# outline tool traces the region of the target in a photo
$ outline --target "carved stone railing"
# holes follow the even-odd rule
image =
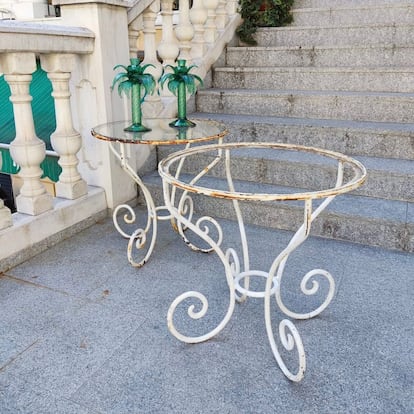
[[[180,0],[180,10],[172,11],[173,0],[137,0],[133,1],[115,0],[55,0],[54,4],[60,6],[61,19],[53,19],[53,24],[6,21],[0,22],[0,72],[10,87],[16,134],[9,146],[10,155],[17,166],[22,184],[16,203],[17,212],[13,215],[0,199],[0,252],[0,264],[6,251],[1,245],[10,235],[10,228],[16,227],[15,215],[30,217],[34,220],[56,210],[56,200],[76,200],[88,197],[88,186],[96,186],[105,189],[106,206],[112,208],[119,203],[133,199],[136,194],[135,185],[127,181],[121,169],[107,147],[90,137],[90,129],[97,124],[128,118],[130,106],[110,89],[114,74],[113,67],[117,64],[127,64],[130,57],[142,54],[145,62],[155,66],[151,69],[156,81],[161,77],[165,64],[173,64],[179,56],[197,65],[195,73],[204,78],[233,36],[241,17],[237,13],[237,1],[194,0],[191,9],[188,0]],[[55,185],[56,199],[47,192],[41,180],[43,172],[40,166],[46,155],[45,143],[36,136],[29,87],[36,68],[36,60],[40,61],[41,68],[46,72],[53,89],[56,129],[51,136],[52,147],[62,171]],[[160,95],[148,96],[144,105],[144,117],[170,117],[175,115],[176,108],[175,97],[162,90]],[[134,147],[128,155],[131,164],[139,168],[148,156],[144,151],[135,152]]]
[[[77,155],[82,145],[82,136],[74,127],[70,87],[71,76],[85,57],[94,51],[95,34],[87,29],[72,27],[62,27],[14,21],[2,21],[0,25],[0,71],[9,87],[14,119],[15,135],[8,148],[13,162],[19,168],[18,177],[21,184],[15,202],[17,211],[13,214],[0,200],[0,272],[17,261],[10,261],[11,256],[20,261],[39,251],[34,245],[50,238],[53,232],[58,234],[68,227],[78,224],[75,220],[83,220],[92,214],[91,211],[66,217],[63,205],[88,197],[88,187],[78,168],[79,162]],[[46,151],[45,142],[36,135],[30,88],[32,81],[32,75],[37,69],[38,61],[51,83],[55,111],[49,115],[54,116],[56,127],[50,138],[54,151]],[[41,179],[43,171],[40,165],[46,157],[46,153],[53,154],[60,166],[61,172],[55,186],[55,196],[51,195],[46,189]],[[100,197],[100,209],[107,208],[102,202],[105,197]]]
[[[3,22],[0,26],[0,70],[11,91],[10,101],[13,105],[14,120],[16,133],[15,139],[10,143],[10,153],[14,162],[20,167],[19,176],[22,181],[20,193],[16,198],[16,207],[18,212],[34,216],[41,214],[53,208],[53,201],[40,180],[43,173],[40,166],[46,155],[45,143],[36,136],[29,89],[33,73],[36,69],[36,55],[40,58],[41,66],[47,73],[52,83],[57,127],[51,138],[53,147],[58,157],[62,172],[56,185],[57,197],[74,199],[86,194],[87,186],[77,170],[78,160],[76,156],[82,144],[81,136],[73,127],[70,99],[69,80],[75,65],[75,57],[93,52],[94,34],[86,29],[49,27],[13,22]],[[11,222],[3,220],[0,224],[1,229]]]

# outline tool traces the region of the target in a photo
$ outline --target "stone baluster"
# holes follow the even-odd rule
[[[70,101],[69,81],[71,73],[75,66],[75,55],[69,54],[50,54],[41,56],[41,66],[47,73],[47,75],[52,84],[53,90],[52,95],[54,99],[56,118],[56,129],[51,136],[51,143],[53,148],[59,155],[59,160],[58,162],[62,169],[59,180],[56,184],[56,196],[69,199],[75,199],[87,194],[87,185],[78,171],[78,159],[76,155],[81,148],[82,144],[82,140],[80,135],[73,127],[72,115]]]
[[[48,194],[40,179],[43,173],[40,164],[45,159],[45,143],[36,136],[31,105],[32,98],[29,92],[29,88],[32,78],[32,74],[36,69],[35,53],[22,53],[12,53],[4,54],[1,58],[1,66],[11,90],[11,95],[10,99],[13,105],[16,134],[15,138],[10,145],[10,153],[15,163],[20,166],[19,176],[23,182],[19,194],[16,198],[16,207],[18,212],[33,215],[38,215],[53,208],[52,196]]]
[[[190,52],[192,46],[191,42],[194,36],[194,30],[190,20],[189,9],[189,0],[180,0],[179,5],[179,22],[175,29],[175,33],[176,37],[179,42],[180,55],[180,59],[185,59],[189,63],[191,63],[192,57]]]
[[[162,64],[157,60],[156,41],[156,26],[155,24],[158,13],[160,9],[160,2],[155,0],[143,13],[143,27],[144,57],[143,64],[150,64],[154,66],[146,68],[146,73],[150,73],[158,83],[163,71]],[[162,111],[163,107],[160,97],[156,92],[152,95],[147,95],[145,102],[143,105],[143,113],[145,117],[155,117]]]
[[[238,1],[236,0],[229,0],[231,1],[227,1],[226,7],[228,16],[234,16],[238,11]]]
[[[179,48],[177,40],[174,33],[173,26],[173,22],[172,18],[173,14],[172,8],[173,4],[173,0],[161,0],[162,33],[162,38],[160,43],[158,47],[158,53],[162,60],[164,65],[167,64],[173,65],[179,53]]]
[[[8,208],[4,205],[4,201],[0,198],[0,230],[11,226],[12,224],[12,218],[10,209]],[[1,172],[2,162],[2,157],[0,152],[0,170]]]
[[[0,198],[0,230],[8,227],[12,226],[12,217],[10,209],[8,208],[4,205],[4,201]]]
[[[129,49],[129,54],[130,58],[136,58],[138,55],[139,50],[138,47],[138,42],[140,37],[142,33],[142,15],[141,15],[135,19],[128,27]]]
[[[214,43],[217,38],[216,12],[219,2],[219,0],[204,0],[204,6],[207,10],[207,20],[205,24],[205,41],[210,45]]]
[[[205,31],[204,25],[207,19],[207,11],[203,4],[203,0],[193,0],[193,5],[190,11],[190,19],[193,25],[194,31],[194,37],[193,37],[191,53],[193,60],[200,60],[205,54],[206,48],[204,35]]]
[[[172,5],[173,7],[173,0],[161,0],[162,33],[162,38],[160,43],[158,47],[158,53],[162,60],[164,65],[174,65],[175,61],[179,54],[179,48],[177,40],[174,33],[172,15],[173,17]],[[167,88],[163,88],[160,92],[161,95],[167,97],[171,97],[172,93]]]
[[[223,30],[228,22],[228,17],[226,7],[226,0],[219,0],[219,2],[216,13],[216,23],[217,27],[219,30]]]

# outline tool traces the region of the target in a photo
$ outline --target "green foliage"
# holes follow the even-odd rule
[[[241,0],[240,3],[239,12],[243,18],[243,22],[238,28],[236,32],[242,42],[252,45],[256,45],[257,43],[253,36],[255,33],[258,27],[274,27],[283,26],[291,23],[293,19],[290,11],[293,4],[294,0]]]
[[[151,64],[141,65],[139,59],[135,58],[130,58],[130,66],[119,65],[115,65],[114,70],[121,68],[125,71],[116,74],[113,81],[112,90],[118,82],[118,92],[120,96],[122,93],[129,94],[133,84],[139,84],[144,92],[141,100],[142,102],[147,94],[153,94],[156,86],[156,82],[151,74],[145,73],[146,68],[150,66],[155,67]]]
[[[180,58],[177,62],[177,66],[165,65],[174,71],[171,73],[164,73],[160,80],[160,85],[162,89],[166,81],[168,88],[176,97],[180,83],[184,83],[186,87],[187,91],[190,95],[194,94],[196,91],[196,82],[202,86],[203,82],[199,76],[189,73],[192,68],[197,66],[196,65],[186,66],[186,60]]]

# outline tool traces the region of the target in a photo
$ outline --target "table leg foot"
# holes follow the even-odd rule
[[[278,365],[286,377],[293,382],[299,382],[303,379],[306,369],[306,359],[304,347],[298,331],[293,323],[287,319],[283,319],[279,324],[278,334],[279,334],[280,341],[284,349],[288,351],[293,351],[296,349],[298,360],[298,367],[296,373],[292,372],[287,366],[283,360],[279,352],[271,324],[270,314],[267,314],[265,318],[267,334],[272,351]]]
[[[208,300],[202,293],[194,291],[189,291],[178,296],[171,304],[167,314],[167,322],[169,331],[179,340],[186,343],[198,343],[209,340],[216,335],[226,326],[234,311],[235,301],[234,291],[230,291],[230,302],[226,314],[219,324],[211,331],[203,335],[197,336],[188,336],[184,335],[177,330],[174,324],[174,314],[177,307],[184,301],[190,298],[197,299],[201,304],[201,308],[196,311],[194,305],[189,305],[187,312],[190,318],[195,319],[199,319],[206,315],[208,308]]]
[[[148,260],[153,251],[157,235],[157,215],[155,209],[150,209],[147,205],[147,218],[145,226],[138,228],[130,234],[122,228],[122,224],[120,222],[119,212],[126,209],[126,213],[122,217],[124,224],[131,225],[136,222],[136,214],[132,207],[126,204],[123,204],[116,207],[113,214],[113,219],[114,225],[117,230],[123,237],[128,238],[127,256],[131,265],[135,267],[142,267]],[[144,252],[144,257],[141,259],[135,259],[136,251],[140,251]],[[142,250],[146,248],[148,250]],[[140,253],[142,258],[142,253]]]

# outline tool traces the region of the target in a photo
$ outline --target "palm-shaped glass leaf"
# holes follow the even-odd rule
[[[197,88],[197,84],[203,86],[203,81],[199,76],[189,73],[192,68],[196,67],[196,65],[186,66],[186,60],[180,58],[177,62],[177,66],[166,65],[166,68],[170,68],[173,72],[169,73],[164,73],[160,80],[160,85],[162,89],[166,81],[169,90],[177,97],[178,111],[178,119],[169,124],[172,126],[183,127],[195,126],[195,124],[187,119],[186,114],[186,91],[191,95],[195,93]]]
[[[156,83],[152,75],[148,73],[144,73],[149,66],[155,67],[150,64],[141,65],[139,59],[131,57],[129,66],[119,65],[115,65],[114,70],[121,68],[125,71],[116,74],[112,84],[112,90],[118,83],[118,92],[121,96],[123,92],[128,96],[130,92],[131,94],[132,123],[129,127],[125,128],[126,131],[139,132],[149,131],[149,129],[142,125],[142,116],[141,105],[147,94],[154,94]]]

